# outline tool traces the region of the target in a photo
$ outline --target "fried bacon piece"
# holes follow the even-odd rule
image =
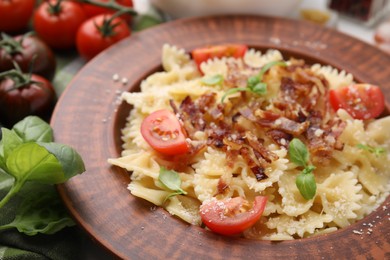
[[[257,99],[255,95],[248,95],[244,92],[224,103],[217,102],[215,93],[206,93],[194,101],[188,95],[178,107],[170,100],[171,107],[180,120],[189,138],[193,139],[196,131],[203,131],[207,139],[203,145],[210,146],[225,152],[228,166],[232,168],[239,155],[243,158],[259,182],[267,178],[265,169],[279,157],[267,148],[263,142],[273,142],[288,149],[290,141],[295,137],[305,139],[314,164],[325,164],[329,162],[334,149],[342,150],[343,145],[338,139],[345,127],[340,119],[334,119],[334,113],[331,109],[327,97],[329,90],[329,84],[323,76],[316,75],[303,60],[292,60],[291,65],[280,71],[280,92],[269,100],[263,97]],[[228,72],[224,82],[228,86],[233,88],[240,87],[246,87],[248,77],[258,73],[258,69],[248,67],[246,73],[241,72],[243,68],[236,64],[228,62]],[[222,194],[227,188],[222,181],[217,191]],[[186,166],[189,159],[185,158],[178,163]],[[260,133],[263,139],[259,139],[256,133]],[[270,80],[265,76],[264,81]]]

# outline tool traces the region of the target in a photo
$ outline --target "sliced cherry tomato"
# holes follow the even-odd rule
[[[17,63],[23,72],[31,72],[42,76],[49,80],[53,79],[56,67],[56,61],[53,53],[46,43],[41,40],[37,37],[28,33],[28,34],[12,37],[3,34],[3,38],[0,42],[0,71],[6,71],[14,68],[13,62]]]
[[[265,208],[267,197],[261,196],[256,196],[252,208],[246,199],[239,197],[232,198],[221,200],[213,199],[200,206],[200,215],[203,222],[208,228],[214,232],[225,235],[232,235],[240,233],[252,226],[259,220]]]
[[[27,28],[28,24],[33,13],[34,6],[35,4],[35,0],[0,0],[0,31],[10,33],[14,33],[21,32]]]
[[[364,120],[371,119],[378,117],[383,111],[385,107],[384,95],[379,87],[373,85],[367,84],[357,84],[330,90],[330,102],[334,110],[336,111],[340,108],[345,109],[352,117],[356,119],[360,119]]]
[[[117,42],[131,35],[130,29],[123,19],[118,17],[111,20],[111,15],[106,14],[102,14],[91,18],[84,22],[80,27],[77,33],[77,39],[76,41],[79,54],[87,60],[89,60],[102,51]]]
[[[72,1],[49,0],[42,3],[35,12],[34,17],[34,26],[35,30],[40,37],[42,39],[51,47],[57,49],[69,49],[75,46],[76,36],[78,28],[86,19],[84,11],[79,3]]]
[[[161,153],[167,155],[172,155],[183,154],[189,151],[189,147],[186,141],[186,137],[179,121],[176,117],[171,111],[165,109],[163,110],[159,110],[152,113],[144,119],[141,125],[141,133],[144,138],[152,148]]]
[[[192,56],[198,67],[199,69],[201,63],[208,60],[208,59],[212,58],[231,57],[240,58],[244,56],[248,48],[246,45],[240,44],[227,44],[223,45],[218,45],[200,48],[194,49],[192,52]]]
[[[114,14],[115,12],[116,11],[109,8],[106,8],[98,6],[91,4],[86,4],[86,3],[82,5],[85,12],[88,18],[89,18],[102,14]],[[132,8],[134,6],[132,0],[115,0],[116,3],[123,6]],[[127,14],[120,17],[127,21],[126,22],[130,23],[132,19],[132,16]],[[107,2],[110,0],[99,0],[102,2]]]
[[[30,76],[11,70],[8,76],[1,77],[0,82],[0,120],[5,126],[12,127],[12,125],[29,115],[36,115],[48,120],[55,104],[56,98],[55,90],[48,80],[42,77],[34,74]],[[4,74],[8,74],[8,71],[1,73]]]

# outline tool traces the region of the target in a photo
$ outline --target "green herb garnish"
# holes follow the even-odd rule
[[[0,226],[0,230],[16,227],[19,231],[34,236],[37,232],[51,234],[66,226],[70,225],[75,223],[68,217],[65,211],[61,212],[53,213],[54,208],[53,205],[61,204],[62,205],[57,193],[52,185],[62,183],[72,177],[85,171],[84,164],[79,154],[71,147],[61,144],[53,142],[53,132],[49,124],[48,124],[38,117],[34,116],[29,116],[19,122],[10,130],[6,128],[1,128],[2,134],[2,139],[0,142],[0,186],[5,191],[5,195],[0,199],[0,208],[2,208],[10,199],[16,195],[22,196],[26,189],[25,185],[36,187],[43,190],[43,194],[47,191],[47,195],[43,195],[34,202],[29,200],[31,194],[27,197],[18,205],[16,217],[12,223]],[[39,220],[39,214],[50,214],[47,218]],[[54,191],[57,196],[49,192],[50,189]]]
[[[245,91],[253,93],[259,95],[263,95],[267,93],[267,84],[263,82],[262,82],[264,74],[272,67],[275,66],[287,66],[286,62],[280,61],[273,61],[263,66],[258,75],[249,77],[247,81],[247,85],[246,87],[234,88],[228,90],[223,96],[221,100],[222,104],[227,96],[228,96],[236,93]]]
[[[382,147],[375,147],[367,145],[360,144],[356,144],[357,148],[368,151],[369,152],[375,154],[375,156],[379,156],[384,154],[385,153],[385,149]]]
[[[304,167],[301,173],[297,176],[296,181],[296,185],[302,196],[307,200],[314,198],[316,191],[316,185],[315,178],[313,172],[316,167],[312,165],[308,165],[309,157],[309,153],[304,143],[295,137],[289,144],[289,152],[290,160],[294,163],[299,166]]]
[[[162,183],[164,187],[173,192],[167,196],[164,201],[164,202],[169,198],[173,196],[184,194],[188,193],[182,189],[181,188],[181,180],[179,175],[176,171],[172,170],[169,170],[164,167],[160,167],[159,177],[158,178],[161,183]]]
[[[216,75],[210,76],[202,78],[201,82],[206,85],[212,86],[216,85],[220,85],[223,81],[224,79],[222,75],[218,74]]]

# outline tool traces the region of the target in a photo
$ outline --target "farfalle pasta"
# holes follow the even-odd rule
[[[128,187],[132,195],[142,198],[164,208],[170,213],[193,225],[202,225],[202,205],[214,200],[219,201],[240,197],[249,202],[256,201],[259,196],[268,198],[263,214],[253,225],[241,232],[242,236],[253,239],[280,240],[309,237],[323,233],[328,233],[351,224],[367,215],[384,201],[390,190],[389,152],[390,148],[390,116],[379,119],[355,119],[350,111],[343,109],[333,110],[327,99],[330,89],[338,89],[355,83],[352,75],[328,66],[317,64],[311,66],[298,59],[285,60],[279,50],[270,50],[265,53],[252,49],[247,50],[241,57],[215,57],[197,65],[185,50],[165,44],[162,49],[162,62],[164,71],[152,74],[141,83],[140,92],[122,93],[122,99],[133,106],[122,133],[123,147],[122,157],[109,159],[109,163],[123,168],[131,173],[131,182]],[[184,128],[188,150],[184,155],[165,155],[151,146],[140,131],[144,120],[152,113],[161,110],[172,110]],[[306,167],[315,176],[315,195],[306,200],[295,180],[305,169],[291,159],[289,145],[293,138],[300,139],[307,147],[310,156]],[[174,193],[160,179],[161,169],[172,169],[177,173],[180,185]],[[261,72],[270,63],[283,65],[271,67]],[[250,82],[256,76],[254,84]]]

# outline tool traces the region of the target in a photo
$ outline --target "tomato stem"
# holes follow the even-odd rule
[[[55,4],[53,4],[49,1],[48,0],[49,9],[49,13],[53,15],[58,15],[61,11],[62,10],[61,5],[62,0],[58,0],[53,3]]]
[[[139,14],[132,8],[128,7],[118,4],[115,0],[111,0],[107,2],[104,2],[92,0],[80,0],[80,2],[85,3],[91,4],[93,5],[102,7],[107,8],[118,11],[123,11],[122,15],[123,14],[129,14],[135,16]]]
[[[101,25],[102,26],[100,26],[95,23],[95,26],[97,29],[101,34],[103,38],[112,36],[116,34],[115,30],[113,29],[121,23],[121,21],[117,22],[118,23],[113,24],[114,19],[128,12],[126,10],[122,10],[120,11],[119,11],[108,17],[110,18],[106,19],[105,17]]]

